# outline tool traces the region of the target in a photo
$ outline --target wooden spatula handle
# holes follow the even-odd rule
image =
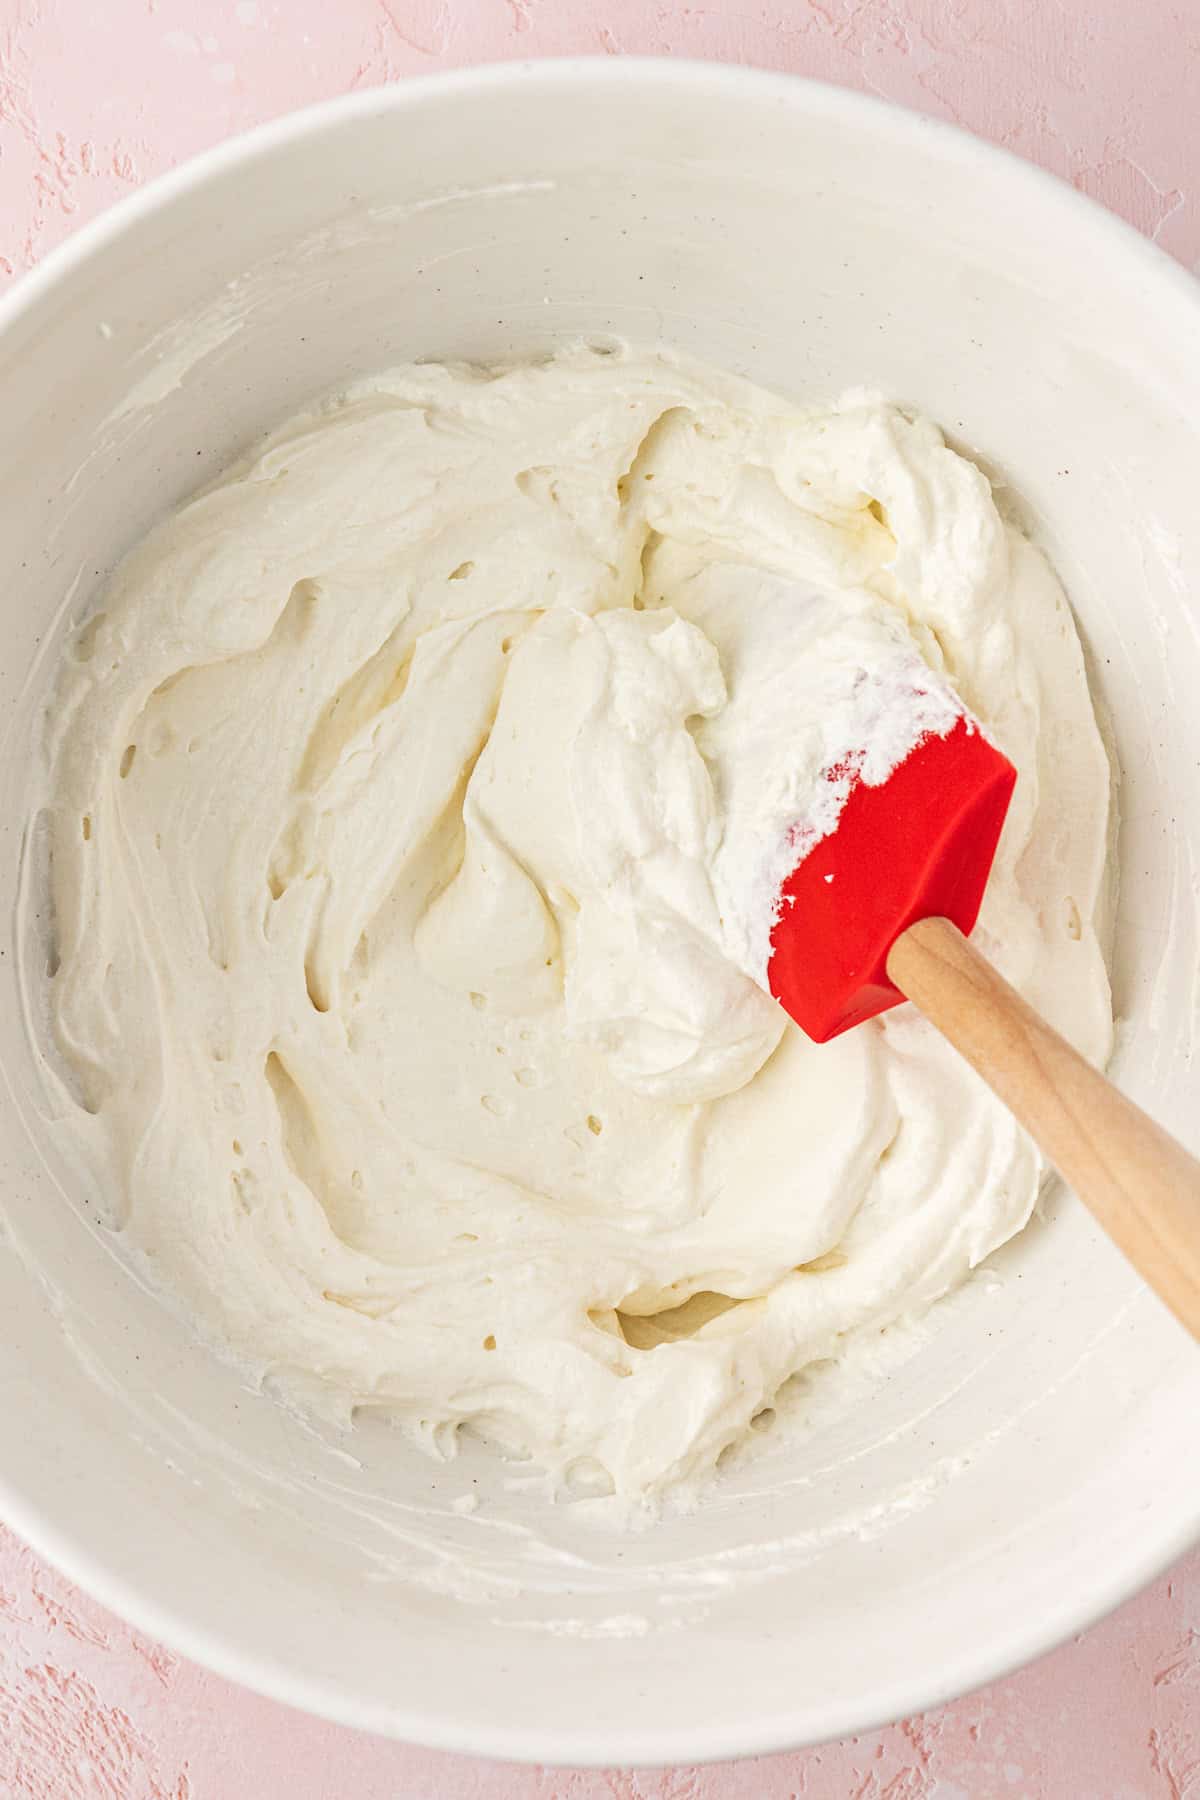
[[[902,934],[888,955],[888,973],[895,986],[920,1008],[1008,1106],[1143,1277],[1194,1336],[1200,1339],[1200,1163],[1122,1094],[1038,1016],[948,919],[932,918],[918,922]]]

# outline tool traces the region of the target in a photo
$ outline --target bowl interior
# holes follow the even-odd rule
[[[1200,772],[1200,514],[1196,510],[1200,308],[1183,275],[1070,191],[955,133],[831,89],[714,67],[582,63],[470,73],[344,102],[268,129],[132,202],[53,260],[0,315],[0,390],[6,395],[0,494],[3,916],[26,922],[0,958],[0,1389],[10,1429],[0,1461],[0,1505],[20,1530],[103,1598],[189,1653],[263,1689],[345,1720],[436,1743],[548,1761],[698,1759],[834,1736],[940,1699],[1048,1646],[1144,1579],[1195,1534],[1200,1362],[1069,1194],[1049,1189],[1043,1218],[941,1311],[937,1330],[877,1387],[848,1373],[813,1390],[808,1428],[733,1468],[708,1508],[617,1540],[570,1507],[547,1515],[510,1468],[474,1449],[445,1469],[418,1460],[379,1424],[338,1443],[253,1395],[126,1271],[88,1220],[86,1179],[67,1163],[38,1079],[38,906],[16,907],[18,884],[36,879],[31,746],[57,646],[116,560],[151,522],[311,393],[397,360],[536,354],[574,335],[667,343],[802,398],[866,385],[927,411],[986,468],[1059,567],[1075,605],[1120,767],[1121,821],[1113,964],[1122,1084],[1194,1144],[1195,870]],[[485,1498],[473,1517],[451,1507],[468,1490]]]

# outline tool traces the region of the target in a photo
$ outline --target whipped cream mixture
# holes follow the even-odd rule
[[[1020,769],[1018,786],[978,931],[1008,977],[1092,1058],[1110,1048],[1109,990],[1093,926],[1106,854],[1109,776],[1068,604],[1042,557],[999,514],[987,479],[928,423],[862,394],[813,412],[673,357],[578,349],[536,367],[395,369],[298,418],[151,534],[127,559],[70,647],[51,717],[53,876],[59,961],[50,996],[58,1041],[77,1079],[76,1121],[114,1198],[114,1223],[211,1338],[312,1406],[385,1408],[424,1448],[447,1455],[464,1426],[537,1463],[554,1491],[593,1489],[642,1500],[707,1471],[795,1371],[930,1304],[1028,1219],[1043,1168],[1030,1142],[966,1066],[909,1007],[817,1048],[763,991],[768,930],[788,832],[814,840],[836,824],[837,792],[821,773],[863,749],[878,779],[943,718],[913,691],[913,669],[939,670]]]

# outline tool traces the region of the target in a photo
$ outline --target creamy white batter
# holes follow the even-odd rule
[[[782,830],[831,826],[821,775],[865,730],[882,770],[932,721],[914,710],[912,668],[942,670],[1021,773],[978,931],[1006,974],[1094,1059],[1108,1054],[1112,1016],[1093,922],[1105,861],[1110,778],[1067,602],[1041,556],[999,517],[987,480],[925,423],[861,394],[816,413],[672,357],[582,350],[499,374],[426,365],[392,371],[291,423],[136,548],[70,649],[51,728],[56,1033],[82,1089],[76,1124],[102,1162],[120,1228],[212,1338],[313,1405],[386,1408],[423,1447],[448,1454],[463,1425],[537,1462],[556,1491],[594,1488],[641,1500],[708,1470],[794,1371],[929,1305],[1029,1217],[1042,1169],[1034,1148],[977,1079],[909,1008],[815,1048],[760,986]]]

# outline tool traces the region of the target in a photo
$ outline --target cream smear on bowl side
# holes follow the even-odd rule
[[[1110,778],[1068,604],[1042,556],[998,514],[986,478],[931,426],[865,393],[810,411],[672,355],[581,349],[503,371],[423,365],[385,372],[290,422],[134,549],[69,647],[49,718],[48,781],[58,965],[49,985],[53,1029],[79,1086],[70,1119],[113,1195],[113,1227],[213,1340],[334,1417],[377,1406],[432,1454],[450,1455],[463,1425],[535,1463],[551,1491],[608,1491],[641,1504],[706,1474],[794,1373],[924,1309],[1027,1221],[1043,1169],[1031,1143],[952,1051],[907,1008],[817,1048],[760,988],[772,849],[785,822],[822,829],[821,777],[877,714],[895,727],[879,753],[896,761],[930,721],[898,706],[905,670],[939,669],[1018,767],[1020,778],[978,930],[1001,969],[1089,1055],[1108,1055],[1112,1012],[1094,924],[1105,860]],[[749,912],[734,902],[756,868]]]

